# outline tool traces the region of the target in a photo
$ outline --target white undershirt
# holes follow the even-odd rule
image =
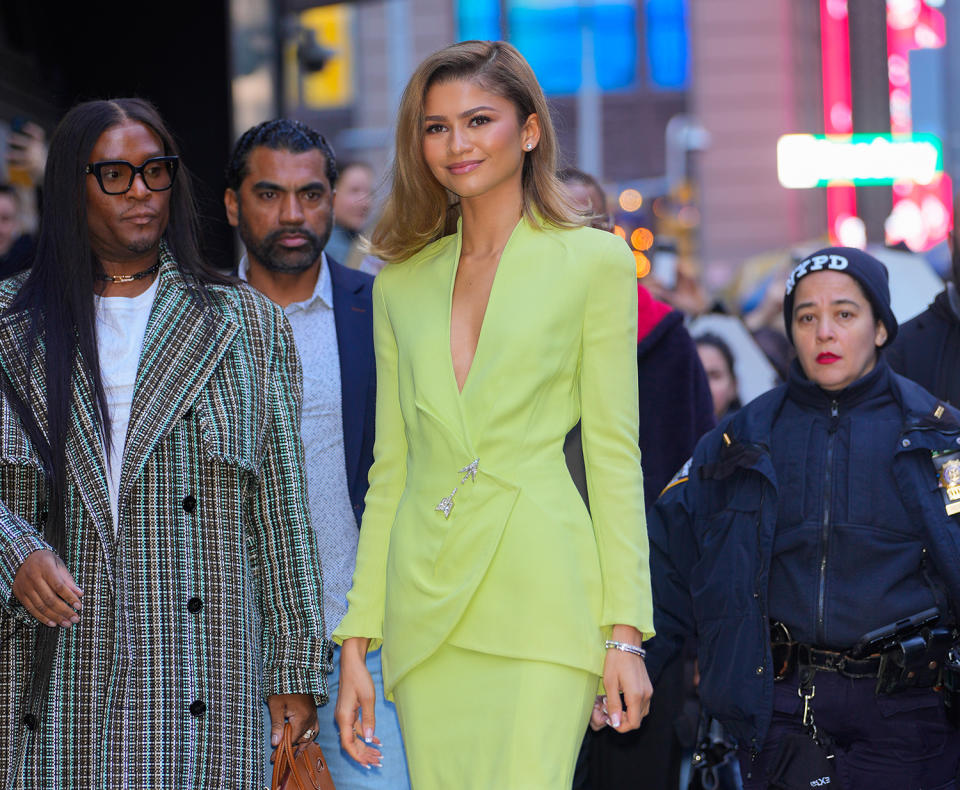
[[[108,460],[107,479],[115,532],[118,527],[119,487],[123,455],[130,416],[136,376],[146,328],[159,282],[158,276],[146,291],[135,297],[95,297],[97,343],[101,374],[108,406],[111,425],[111,446],[105,454]]]

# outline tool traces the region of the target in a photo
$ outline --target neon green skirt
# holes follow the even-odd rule
[[[394,692],[413,790],[570,790],[579,749],[588,723],[598,685],[598,676],[579,669],[543,662],[506,658],[445,645],[401,679]]]

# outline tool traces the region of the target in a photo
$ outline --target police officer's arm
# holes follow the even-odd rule
[[[690,502],[692,491],[686,473],[692,462],[688,462],[664,491],[648,514],[648,531],[650,542],[656,636],[648,645],[647,667],[655,684],[661,670],[679,653],[687,636],[696,633],[689,583],[690,570],[697,558],[697,545],[693,535],[693,516]]]

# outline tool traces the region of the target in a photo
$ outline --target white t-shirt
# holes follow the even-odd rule
[[[157,290],[159,276],[146,291],[135,297],[95,297],[97,343],[102,380],[108,405],[111,428],[111,447],[104,452],[108,462],[107,478],[115,532],[119,522],[118,513],[119,485],[124,451],[138,366],[147,324]]]

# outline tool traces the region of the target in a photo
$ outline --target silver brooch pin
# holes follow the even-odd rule
[[[465,476],[461,479],[461,483],[466,482],[469,476],[472,482],[474,482],[478,471],[479,459],[477,458],[472,461],[472,462],[458,471]]]
[[[454,487],[450,494],[442,499],[435,508],[435,511],[442,513],[447,520],[455,503],[454,499],[459,487]],[[477,458],[457,472],[462,475],[461,484],[469,480],[474,483],[475,481],[479,466],[479,459]]]
[[[435,510],[443,513],[444,517],[448,519],[451,511],[454,505],[454,497],[458,489],[455,487],[449,496],[444,497],[436,507]]]

